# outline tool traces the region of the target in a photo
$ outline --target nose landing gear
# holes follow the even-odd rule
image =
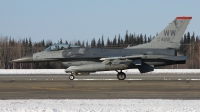
[[[70,80],[74,80],[75,79],[75,75],[77,75],[77,73],[75,72],[71,72],[71,75],[69,77]]]
[[[74,75],[70,75],[69,78],[70,80],[74,80],[75,78],[75,76]]]

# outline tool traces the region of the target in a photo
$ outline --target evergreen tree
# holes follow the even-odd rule
[[[139,44],[143,44],[143,35],[141,33],[139,39]]]
[[[136,43],[137,45],[140,44],[140,39],[139,34],[136,39]]]
[[[112,43],[112,44],[115,48],[117,44],[116,34],[115,36]]]
[[[132,34],[130,34],[129,39],[129,45],[133,45],[134,43],[134,39]]]
[[[80,46],[81,46],[81,44],[80,40],[78,40],[77,45]]]
[[[137,44],[137,38],[135,32],[133,35],[133,40],[132,44],[135,45]]]
[[[32,42],[30,37],[29,40],[29,47],[32,47]]]
[[[148,38],[148,41],[149,43],[152,39],[151,34]]]
[[[83,40],[81,46],[84,47],[85,47],[85,42]]]
[[[97,48],[101,48],[101,40],[100,37],[97,43]]]
[[[11,45],[15,45],[16,42],[15,41],[13,37],[12,42],[13,44]]]
[[[8,47],[13,45],[12,40],[12,38],[10,37],[7,44],[8,44]]]
[[[60,39],[60,44],[62,44],[62,39]]]
[[[41,42],[41,46],[44,47],[45,45],[44,38]]]
[[[184,35],[184,39],[183,44],[187,44],[187,37],[185,33]]]
[[[147,43],[147,38],[145,33],[144,39],[144,43]]]
[[[66,39],[65,44],[68,44],[68,41]]]
[[[122,46],[121,45],[121,38],[119,33],[118,40],[118,47]]]
[[[187,44],[189,44],[191,39],[190,34],[190,32],[188,32],[187,35]]]
[[[129,40],[128,35],[128,29],[126,32],[124,44],[128,45],[129,41],[128,43]]]
[[[191,43],[194,44],[195,42],[195,35],[193,31],[193,35],[191,37]]]
[[[86,46],[87,47],[89,47],[88,41],[87,39]]]
[[[124,46],[124,41],[121,37],[120,45],[123,46]]]
[[[29,43],[28,48],[28,54],[32,53],[33,52],[32,47],[32,43],[31,38],[29,38],[29,42],[28,45]]]
[[[96,46],[96,42],[94,37],[93,40],[91,42],[91,48],[95,48]]]
[[[107,47],[110,47],[111,46],[111,42],[109,38],[107,40]]]
[[[103,48],[104,46],[104,38],[102,34],[102,36],[101,42],[102,40],[101,44]]]
[[[196,45],[198,45],[200,40],[198,36],[197,35],[195,41],[196,39]]]
[[[25,41],[25,45],[27,48],[28,44],[28,39],[26,37]]]

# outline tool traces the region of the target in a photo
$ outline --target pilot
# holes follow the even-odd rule
[[[58,46],[55,46],[54,50],[58,50]]]
[[[65,48],[62,46],[61,49],[62,50]]]

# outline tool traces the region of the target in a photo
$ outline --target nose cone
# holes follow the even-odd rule
[[[32,56],[27,56],[13,60],[12,61],[12,62],[21,63],[32,62],[33,60],[33,56],[31,55]]]

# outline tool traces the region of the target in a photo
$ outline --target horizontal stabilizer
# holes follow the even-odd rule
[[[138,70],[141,72],[139,73],[144,73],[154,71],[154,67],[145,63],[142,64],[142,65],[138,67]]]
[[[187,60],[187,56],[170,56],[166,57],[163,57],[158,59],[162,59],[174,61],[182,61]]]

